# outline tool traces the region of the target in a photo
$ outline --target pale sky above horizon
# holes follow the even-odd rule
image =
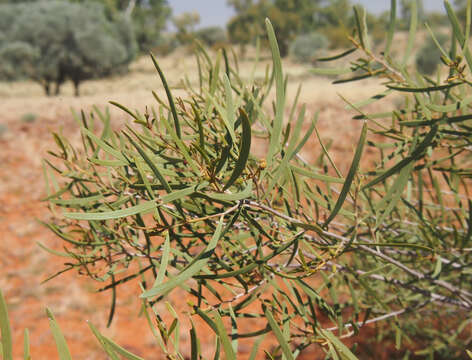
[[[204,27],[214,25],[224,26],[234,14],[233,9],[227,5],[226,0],[168,0],[175,16],[183,12],[194,11],[200,12],[201,22],[199,27]],[[390,0],[351,0],[352,3],[359,3],[365,6],[367,10],[373,13],[380,13],[390,8]],[[426,11],[441,11],[444,9],[442,0],[425,0],[423,1]]]

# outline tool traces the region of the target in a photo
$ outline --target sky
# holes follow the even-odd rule
[[[234,11],[226,4],[226,0],[168,0],[173,10],[173,14],[177,15],[183,12],[193,11],[197,11],[200,13],[201,21],[198,27],[203,27],[215,25],[224,26],[234,14]],[[389,9],[390,4],[390,0],[352,0],[352,3],[359,3],[365,6],[369,12],[378,13]],[[423,1],[426,11],[437,11],[443,9],[443,0],[425,0]]]

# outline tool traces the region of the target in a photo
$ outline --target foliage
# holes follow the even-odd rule
[[[217,47],[222,45],[226,43],[228,39],[227,40],[226,30],[218,26],[212,26],[201,28],[195,32],[195,37],[202,41],[206,46],[211,47]]]
[[[330,43],[330,48],[334,49],[338,49],[349,48],[352,44],[349,38],[349,34],[346,28],[339,26],[331,26],[320,29],[320,34],[323,34],[328,40],[329,45]]]
[[[253,43],[257,37],[262,36],[265,31],[261,25],[266,17],[270,18],[277,33],[277,38],[279,47],[282,57],[288,55],[290,46],[295,37],[299,34],[307,33],[324,29],[331,29],[325,33],[327,35],[342,25],[346,25],[350,17],[350,8],[348,0],[337,0],[328,2],[319,0],[279,0],[269,1],[263,0],[256,2],[230,2],[235,8],[237,15],[231,19],[228,25],[228,32],[232,42],[240,44]]]
[[[371,51],[368,34],[362,14],[358,18],[356,47],[365,55],[352,63],[348,69],[331,69],[331,74],[354,74],[342,77],[334,83],[343,83],[373,77],[385,79],[385,91],[357,104],[348,104],[360,114],[354,118],[366,120],[377,138],[367,143],[378,151],[379,157],[376,168],[366,172],[364,176],[377,176],[362,187],[373,210],[371,230],[374,237],[365,241],[379,243],[378,253],[398,270],[382,275],[377,272],[364,272],[355,267],[357,273],[366,274],[375,281],[385,281],[392,286],[406,288],[414,283],[411,294],[418,299],[398,312],[406,313],[416,307],[412,315],[397,318],[394,326],[384,328],[385,332],[396,338],[397,349],[401,349],[401,338],[414,339],[416,355],[444,358],[464,358],[463,348],[470,347],[471,338],[464,332],[471,320],[467,309],[471,307],[470,288],[462,283],[462,276],[467,276],[471,228],[470,173],[470,131],[470,88],[471,82],[468,78],[472,64],[468,43],[449,2],[445,1],[453,41],[448,52],[441,47],[439,39],[434,38],[449,72],[447,79],[433,79],[411,71],[406,65],[412,53],[417,26],[417,11],[414,2],[407,46],[401,59],[392,59],[390,51],[395,27],[392,21],[385,50],[378,55]],[[405,101],[401,109],[372,114],[365,112],[365,106],[395,93],[403,94]],[[426,246],[431,255],[421,252],[387,248],[398,242],[412,246]],[[408,275],[402,278],[397,277],[399,268]],[[380,184],[385,185],[383,191],[373,190]],[[409,296],[399,295],[402,302]],[[327,72],[324,68],[317,72]],[[376,290],[377,297],[382,293]]]
[[[0,59],[2,59],[2,64],[0,68],[1,72],[1,77],[6,80],[15,80],[20,79],[30,73],[32,74],[36,72],[34,64],[40,60],[40,55],[39,51],[29,44],[21,41],[14,41],[2,46],[0,49]]]
[[[297,61],[302,62],[313,62],[317,57],[321,57],[319,52],[327,48],[328,44],[328,39],[324,35],[317,33],[308,34],[297,36],[290,46],[290,53]]]
[[[253,0],[227,0],[227,4],[233,7],[236,12],[241,13],[248,10],[253,3]]]
[[[93,2],[97,3],[103,6],[107,17],[110,21],[114,21],[123,17],[127,18],[131,20],[133,31],[135,35],[138,47],[140,52],[147,52],[156,46],[159,42],[166,25],[167,20],[170,16],[171,10],[168,4],[167,0],[67,0],[71,2],[87,4]]]
[[[203,319],[216,334],[215,359],[224,352],[227,359],[235,359],[240,339],[256,338],[253,351],[256,357],[262,335],[271,332],[279,345],[265,355],[294,360],[308,345],[316,345],[331,358],[355,359],[354,350],[339,339],[365,333],[373,323],[379,340],[395,338],[391,358],[407,357],[411,349],[418,356],[461,358],[472,344],[470,329],[472,301],[471,277],[472,205],[469,194],[471,174],[471,78],[472,59],[467,40],[449,3],[445,2],[454,38],[448,53],[442,53],[450,73],[446,81],[423,76],[406,67],[413,48],[417,25],[416,10],[413,4],[408,44],[399,60],[389,52],[394,39],[396,2],[392,0],[392,15],[385,47],[378,55],[371,47],[365,12],[359,7],[354,8],[356,30],[352,49],[326,60],[336,60],[354,52],[358,56],[345,68],[320,68],[313,72],[340,76],[336,84],[371,78],[381,79],[384,91],[354,105],[345,99],[359,123],[359,137],[348,172],[340,172],[318,131],[316,119],[307,119],[305,107],[286,103],[286,84],[275,34],[269,21],[267,27],[273,60],[272,74],[263,79],[243,81],[223,52],[214,60],[204,52],[197,54],[200,78],[196,89],[188,86],[188,98],[173,98],[161,69],[153,58],[167,95],[167,102],[154,93],[157,108],[148,108],[144,114],[113,102],[135,121],[120,132],[111,131],[109,115],[98,113],[78,119],[82,134],[82,148],[76,149],[66,138],[54,133],[59,149],[50,154],[58,159],[46,169],[49,193],[47,199],[56,218],[46,226],[64,240],[65,271],[75,269],[104,284],[100,291],[111,291],[113,317],[116,288],[136,278],[143,283],[142,300],[158,325],[155,335],[166,356],[180,358],[179,343],[181,316],[168,304],[174,322],[168,326],[154,305],[178,288],[191,296],[189,317]],[[384,108],[382,113],[369,113],[367,105],[400,94],[406,99],[401,110]],[[320,142],[320,153],[312,164],[299,153],[313,133]],[[251,152],[253,135],[266,140],[267,156],[258,159]],[[192,325],[190,331],[192,358],[200,358],[198,330]],[[269,95],[275,86],[275,100],[267,105]]]
[[[428,38],[428,39],[418,52],[416,55],[416,65],[419,71],[424,74],[429,75],[433,74],[441,62],[441,52],[435,42],[432,38]],[[445,45],[449,37],[445,34],[440,33],[435,37],[441,46]]]
[[[35,122],[38,116],[34,113],[29,112],[24,114],[21,117],[21,121],[24,123],[31,123]]]
[[[243,10],[239,13],[228,22],[227,26],[229,37],[232,43],[241,45],[242,54],[244,57],[245,49],[245,45],[248,44],[254,43],[259,36],[261,36],[264,30],[262,25],[264,17],[265,9],[267,6],[265,2],[254,4],[251,3],[241,6],[235,8]]]
[[[470,12],[470,8],[467,8],[468,1],[466,0],[454,0],[454,3],[457,10],[456,12],[459,19],[464,27],[465,27],[467,22],[466,15]],[[468,26],[471,26],[470,22]]]
[[[155,54],[164,56],[168,55],[174,51],[180,45],[177,39],[174,34],[170,34],[166,33],[167,34],[162,34],[159,38],[158,42],[153,46],[153,51]]]
[[[412,13],[412,7],[415,6],[417,14],[418,21],[422,23],[426,18],[426,14],[424,8],[423,0],[400,0],[401,8],[401,20],[398,25],[406,30],[411,21]]]
[[[122,17],[111,23],[105,16],[103,7],[98,4],[81,5],[58,1],[36,2],[27,6],[21,5],[0,5],[0,27],[4,35],[9,41],[1,43],[0,52],[2,60],[0,67],[0,77],[11,81],[20,78],[29,78],[41,84],[49,96],[52,92],[51,85],[56,84],[55,94],[59,93],[61,85],[68,79],[73,82],[78,96],[80,83],[87,79],[104,76],[124,69],[134,57],[136,49],[134,38],[129,22]],[[12,22],[9,17],[12,12],[16,13]]]
[[[176,37],[180,44],[182,45],[191,43],[193,41],[195,34],[195,28],[200,22],[200,16],[198,12],[185,12],[181,14],[173,17],[172,21],[174,25],[177,30]]]
[[[157,45],[165,28],[167,20],[171,14],[171,10],[167,3],[167,0],[138,0],[136,6],[131,16],[133,25],[133,28],[138,46],[141,52],[147,52]]]
[[[146,52],[157,46],[159,42],[166,25],[167,20],[170,16],[171,10],[168,4],[167,0],[66,0],[69,2],[83,4],[98,4],[104,7],[105,14],[108,20],[113,22],[123,17],[125,17],[131,20],[133,31],[135,35],[139,51]],[[31,3],[45,0],[0,0],[0,5],[5,4]]]

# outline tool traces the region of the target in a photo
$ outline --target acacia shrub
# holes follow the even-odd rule
[[[347,67],[314,69],[316,73],[340,75],[335,83],[352,82],[374,77],[381,79],[385,89],[366,100],[354,104],[345,99],[361,129],[349,170],[341,173],[318,131],[316,117],[308,119],[305,107],[286,103],[286,84],[275,35],[270,22],[266,23],[273,60],[272,74],[253,82],[243,81],[223,51],[214,59],[204,52],[198,54],[199,80],[194,87],[187,83],[188,98],[174,98],[157,61],[153,60],[166,92],[165,101],[155,92],[156,106],[143,113],[113,102],[133,120],[122,131],[111,132],[109,117],[99,112],[92,117],[83,113],[78,120],[83,138],[79,150],[60,134],[54,134],[58,147],[47,171],[49,205],[56,216],[47,226],[64,241],[65,270],[77,270],[103,285],[98,291],[110,291],[111,301],[110,320],[115,310],[117,288],[136,278],[141,282],[144,314],[158,325],[153,333],[166,356],[180,358],[180,325],[183,317],[203,320],[216,335],[214,354],[235,360],[241,339],[254,338],[254,354],[258,355],[262,337],[269,332],[278,340],[276,348],[264,349],[267,356],[293,359],[312,344],[332,358],[355,359],[355,355],[363,356],[360,347],[346,345],[341,339],[363,334],[373,325],[377,333],[373,340],[394,341],[391,357],[418,356],[461,358],[472,342],[469,330],[472,302],[470,271],[472,215],[470,192],[471,145],[470,74],[472,59],[466,38],[448,1],[444,1],[454,38],[448,53],[442,54],[450,73],[446,80],[428,78],[408,68],[418,24],[416,6],[412,4],[409,41],[399,60],[390,53],[396,27],[396,4],[393,0],[388,35],[384,50],[377,54],[371,47],[365,11],[355,7],[356,37],[352,38],[353,48],[323,61],[333,61],[353,53],[358,56]],[[406,101],[400,110],[385,105],[382,113],[369,113],[367,105],[401,93]],[[167,295],[179,288],[191,297],[186,314],[177,314]],[[320,141],[322,150],[313,164],[299,153],[311,135]],[[191,321],[189,332],[192,357],[200,357],[204,339]],[[267,154],[260,159],[251,153],[253,135],[267,140]],[[168,300],[169,324],[157,310],[156,302]],[[369,161],[362,161],[365,147],[370,147]],[[265,106],[274,87],[275,100]]]

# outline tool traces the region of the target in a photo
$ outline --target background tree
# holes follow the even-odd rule
[[[234,9],[237,13],[242,13],[248,10],[253,4],[253,0],[227,0],[227,4],[233,7]]]
[[[412,2],[415,1],[416,3],[417,9],[417,13],[418,21],[423,22],[425,21],[426,15],[424,8],[423,0],[402,0],[400,1],[401,7],[401,18],[402,22],[401,23],[403,27],[403,28],[407,28],[408,24],[410,23],[411,15]]]
[[[228,30],[231,39],[234,43],[245,44],[254,42],[257,37],[261,36],[264,32],[263,24],[265,18],[270,18],[278,34],[278,43],[282,57],[287,56],[290,42],[298,32],[300,25],[300,18],[297,12],[294,11],[295,4],[291,1],[287,3],[283,1],[279,3],[265,0],[242,7],[243,11],[229,21]]]
[[[290,46],[290,52],[291,56],[299,62],[315,62],[317,57],[321,57],[320,54],[328,45],[328,39],[323,35],[319,33],[311,33],[297,36]]]
[[[94,0],[104,5],[107,11],[107,15],[112,19],[124,15],[131,18],[136,39],[140,52],[147,52],[159,43],[163,31],[166,25],[167,20],[170,16],[171,10],[168,4],[167,0]],[[74,0],[73,1],[87,2],[91,0]]]
[[[104,7],[106,15],[109,20],[114,21],[118,18],[124,15],[131,19],[138,46],[141,52],[147,52],[161,41],[162,32],[165,28],[167,20],[170,16],[171,10],[167,0],[65,0],[74,3],[80,3],[84,4],[91,3],[96,3],[100,4]],[[4,4],[8,3],[15,4],[22,2],[36,2],[39,0],[0,0],[0,4]]]
[[[441,63],[441,53],[436,44],[432,38],[428,38],[420,49],[416,55],[416,62],[417,70],[421,73],[427,75],[432,75],[436,71],[438,67]],[[443,48],[446,45],[449,39],[448,35],[443,33],[436,33],[436,39]]]
[[[142,52],[147,52],[159,43],[161,39],[164,28],[165,29],[167,21],[171,15],[171,9],[168,4],[167,0],[136,0],[136,5],[131,13],[131,17],[134,31],[139,49]],[[122,11],[126,9],[123,5],[120,9]],[[129,3],[126,0],[125,3]]]
[[[290,44],[294,39],[298,33],[303,32],[313,31],[314,17],[319,0],[317,1],[305,0],[273,0],[273,6],[269,7],[268,16],[272,21],[274,28],[278,35],[278,40],[281,56],[283,57],[287,55],[289,50]]]
[[[467,0],[455,0],[454,3],[455,6],[457,10],[457,15],[463,24],[465,24],[466,20],[467,8]]]
[[[200,29],[195,32],[195,37],[202,41],[206,45],[210,47],[217,47],[227,42],[228,38],[226,32],[224,28],[217,26],[211,26],[205,27]]]
[[[82,81],[93,78],[106,76],[126,68],[126,65],[135,57],[136,47],[130,22],[121,17],[112,22],[106,18],[104,6],[94,3],[76,4],[60,1],[35,2],[27,6],[20,5],[0,5],[0,23],[5,24],[2,29],[3,37],[9,40],[0,43],[0,52],[3,56],[0,66],[0,76],[9,80],[29,78],[41,84],[48,96],[52,94],[51,85],[55,84],[54,94],[59,94],[61,85],[67,80],[71,80],[75,88],[75,94],[79,96],[79,86]],[[28,54],[20,64],[15,58],[21,54]],[[6,18],[12,11],[16,14],[13,22]],[[15,55],[20,48],[22,50]]]
[[[172,22],[176,29],[176,37],[180,44],[188,44],[194,38],[195,28],[200,22],[200,17],[199,13],[194,11],[195,12],[185,12],[172,18]]]
[[[278,35],[278,44],[282,56],[287,56],[290,45],[297,35],[310,33],[314,31],[319,31],[326,35],[333,46],[342,46],[346,44],[346,25],[351,24],[352,13],[349,0],[336,0],[332,1],[318,0],[261,0],[256,2],[240,0],[228,1],[236,11],[236,16],[232,18],[228,24],[228,31],[230,38],[233,43],[245,44],[253,42],[256,38],[264,33],[264,29],[256,24],[262,24],[266,17],[270,18]]]
[[[324,1],[315,8],[312,17],[312,22],[310,23],[308,18],[305,16],[303,32],[310,32],[310,29],[316,28],[321,33],[325,35],[328,39],[331,47],[335,48],[346,47],[350,46],[350,42],[348,38],[349,30],[353,25],[353,16],[352,7],[349,0],[335,0],[331,1]]]
[[[262,35],[264,31],[263,24],[264,15],[267,11],[268,4],[266,1],[262,1],[255,3],[251,1],[246,1],[242,6],[240,1],[234,8],[239,12],[228,22],[227,26],[229,37],[232,43],[241,45],[241,56],[244,57],[246,50],[246,45],[254,42],[256,38]]]

